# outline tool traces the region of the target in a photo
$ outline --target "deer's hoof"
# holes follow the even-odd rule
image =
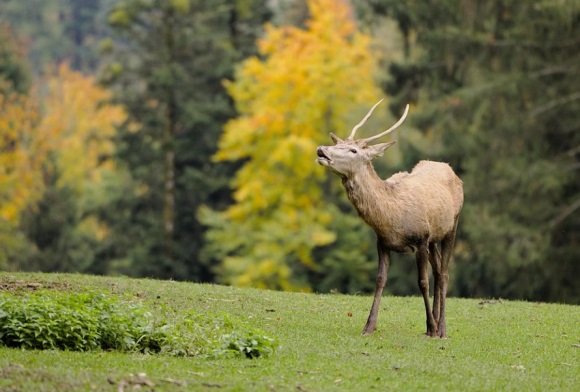
[[[372,335],[375,330],[376,330],[376,326],[366,326],[363,331],[362,336],[368,336]]]

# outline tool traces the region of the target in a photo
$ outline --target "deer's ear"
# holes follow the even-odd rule
[[[339,143],[343,143],[343,140],[336,136],[335,134],[331,133],[330,132],[330,137],[333,141],[335,145]]]
[[[397,141],[393,141],[386,143],[382,143],[374,145],[372,145],[367,148],[369,156],[372,159],[378,156],[382,156],[383,152],[388,148],[395,144],[396,142]]]

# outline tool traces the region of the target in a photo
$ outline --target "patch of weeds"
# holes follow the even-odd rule
[[[143,352],[160,352],[168,338],[164,325],[155,326],[150,313],[138,305],[123,303],[118,298],[96,293],[68,293],[41,290],[21,295],[0,294],[0,341],[4,346],[28,349],[56,349],[76,351],[88,351],[98,349]]]
[[[237,331],[233,332],[222,336],[217,347],[214,352],[216,356],[233,355],[237,355],[244,356],[248,358],[252,358],[267,357],[273,353],[275,346],[274,340],[268,336],[251,331],[246,334],[242,334]]]
[[[264,357],[273,353],[275,345],[273,340],[261,332],[227,316],[200,315],[190,312],[173,324],[157,318],[142,304],[124,302],[118,297],[93,292],[77,293],[40,290],[34,292],[18,294],[0,293],[0,345],[25,349],[55,349],[76,351],[109,350],[178,356],[196,356],[215,357],[238,355],[250,358]]]
[[[197,347],[200,355],[211,358],[232,357],[260,358],[269,356],[274,353],[276,346],[276,341],[260,330],[252,327],[238,320],[227,314],[215,315],[205,315],[189,312],[183,324],[179,326],[179,335],[186,346]]]

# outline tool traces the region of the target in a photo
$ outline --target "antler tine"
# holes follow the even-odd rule
[[[351,133],[346,140],[351,141],[352,141],[356,132],[367,120],[371,115],[374,110],[383,100],[382,98],[381,100],[376,103],[369,111],[366,115],[353,129]]]
[[[407,104],[404,112],[402,116],[397,122],[397,123],[387,130],[377,135],[364,139],[365,142],[368,143],[388,134],[394,130],[399,126],[400,126],[405,119],[408,113],[409,109],[409,104]]]

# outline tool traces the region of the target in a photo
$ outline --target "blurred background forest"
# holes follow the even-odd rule
[[[412,110],[406,122],[393,136],[399,143],[374,164],[382,179],[400,170],[409,170],[420,158],[449,162],[464,182],[465,202],[451,271],[450,294],[455,296],[500,297],[580,304],[580,0],[409,0],[0,0],[0,269],[9,270],[79,272],[219,283],[287,290],[367,292],[374,287],[376,264],[374,233],[364,225],[346,199],[339,180],[314,163],[316,146],[330,143],[329,131],[344,137],[380,97],[387,99],[361,132],[371,134],[390,126],[409,102]],[[387,290],[398,295],[417,294],[415,264],[408,255],[394,255]]]

